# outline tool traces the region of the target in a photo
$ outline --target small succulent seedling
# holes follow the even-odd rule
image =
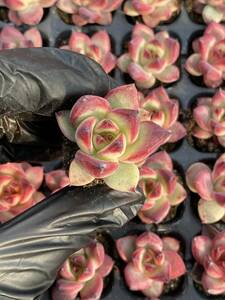
[[[174,65],[179,56],[180,50],[180,45],[177,39],[171,38],[167,31],[162,31],[155,34],[152,29],[142,24],[136,24],[133,29],[131,41],[129,43],[128,48],[128,52],[122,55],[118,60],[118,66],[121,71],[129,74],[139,88],[149,88],[153,86],[157,80],[164,83],[170,83],[178,80],[180,76],[180,72],[177,66]]]
[[[102,1],[96,0],[57,0],[56,6],[62,11],[68,14],[72,14],[72,20],[75,25],[82,26],[87,24],[91,24],[95,23],[103,25],[111,24],[112,20],[112,12],[119,7],[123,0],[106,0]]]
[[[163,221],[168,215],[172,206],[176,206],[185,200],[186,196],[186,192],[182,185],[178,181],[178,179],[173,170],[173,165],[172,161],[170,157],[165,151],[161,151],[151,156],[147,159],[145,163],[140,169],[140,180],[139,184],[143,191],[146,198],[145,202],[138,214],[140,218],[143,222],[148,224],[155,223],[159,223]]]
[[[27,163],[7,163],[0,165],[0,183],[1,187],[0,192],[0,222],[5,222],[11,219],[21,213],[46,197],[43,194],[37,191],[42,183],[43,179],[43,167],[33,167]]]
[[[127,0],[125,3],[124,7],[124,11],[126,15],[133,17],[141,16],[143,20],[144,23],[148,26],[152,28],[156,27],[161,22],[170,20],[173,15],[178,12],[180,8],[179,5],[179,0]]]
[[[61,46],[62,49],[70,50],[85,55],[99,63],[103,68],[106,73],[110,72],[115,68],[117,60],[115,56],[111,53],[111,43],[109,35],[106,31],[102,30],[97,32],[90,37],[86,34],[81,32],[73,32],[70,37],[67,45]]]
[[[186,270],[183,260],[178,253],[180,246],[179,242],[175,239],[170,237],[165,237],[161,238],[155,234],[150,232],[146,232],[138,236],[126,236],[117,240],[116,245],[120,256],[127,264],[124,270],[124,274],[126,282],[130,290],[135,291],[140,291],[151,300],[158,298],[163,293],[164,284],[169,282],[185,274]]]
[[[220,90],[212,97],[202,97],[198,99],[197,104],[193,111],[193,116],[196,123],[196,126],[193,128],[192,133],[194,136],[200,139],[208,139],[212,137],[216,137],[219,143],[225,148],[225,121],[224,117],[225,113],[225,91]]]
[[[38,24],[41,20],[43,16],[44,12],[44,8],[47,8],[53,6],[57,0],[6,0],[1,0],[1,6],[5,6],[9,9],[9,13],[8,14],[9,20],[17,25],[26,24],[30,25],[34,25]]]
[[[215,22],[219,23],[225,20],[225,4],[224,0],[194,0],[193,3],[193,11],[198,14],[202,15],[202,17],[205,23]]]
[[[187,60],[185,64],[186,69],[191,75],[199,77],[199,76],[203,76],[203,79],[206,86],[209,87],[215,88],[221,85],[225,76],[224,70],[225,60],[225,28],[223,25],[213,22],[208,25],[208,26],[205,30],[203,35],[199,38],[195,40],[192,45],[194,52]]]
[[[186,173],[186,178],[187,184],[191,191],[198,194],[200,197],[198,204],[198,210],[201,221],[208,224],[217,222],[224,219],[225,211],[225,192],[224,188],[225,176],[225,154],[222,154],[216,162],[212,171],[210,169],[206,164],[199,162],[194,164],[190,166]]]
[[[33,28],[29,29],[23,33],[22,33],[16,28],[12,26],[6,26],[1,30],[0,35],[0,50],[10,49],[17,48],[25,48],[42,47],[42,38],[40,33],[38,29],[37,28]]]
[[[213,295],[219,295],[225,293],[225,278],[224,280],[225,272],[225,231],[216,233],[212,238],[205,234],[195,237],[192,242],[192,252],[195,259],[197,263],[203,267],[203,271],[200,277],[200,281],[206,293]]]
[[[84,185],[89,183],[96,179],[103,179],[108,186],[119,191],[134,191],[139,181],[139,172],[138,165],[142,162],[151,154],[155,151],[170,138],[170,132],[150,121],[144,121],[141,119],[139,99],[139,93],[133,84],[118,87],[110,91],[104,98],[91,95],[84,96],[77,100],[71,111],[61,111],[56,114],[58,123],[64,135],[70,140],[77,143],[80,149],[76,152],[75,157],[70,166],[69,175],[71,184],[78,186]]]
[[[76,252],[68,258],[60,270],[58,278],[52,291],[52,300],[72,300],[77,299],[77,295],[79,294],[81,300],[91,299],[92,300],[96,300],[100,299],[103,289],[103,282],[104,278],[111,272],[114,263],[112,259],[106,254],[104,248],[102,244],[98,242],[93,242],[91,245]]]

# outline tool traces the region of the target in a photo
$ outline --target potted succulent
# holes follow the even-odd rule
[[[64,264],[59,272],[58,278],[52,290],[52,300],[62,300],[66,299],[71,300],[77,299],[76,298],[79,293],[80,299],[89,299],[96,300],[100,299],[104,286],[104,278],[109,275],[112,270],[114,263],[111,257],[106,254],[104,247],[100,242],[93,241],[93,243],[86,247],[76,252],[70,256]]]
[[[41,190],[41,186],[44,182],[50,192],[54,192],[68,185],[69,183],[69,179],[66,174],[64,170],[59,169],[45,173],[42,166],[33,166],[26,162],[18,163],[11,163],[0,164],[0,179],[1,183],[0,208],[0,223],[3,223],[13,218],[33,206],[37,203],[45,199],[45,195]]]
[[[203,142],[204,140],[206,145],[208,144],[208,141],[212,141],[217,148],[214,151],[218,149],[218,144],[223,147],[225,146],[224,133],[223,134],[224,127],[223,123],[224,119],[223,113],[225,100],[225,93],[223,90],[219,90],[211,97],[199,97],[197,100],[197,104],[193,110],[193,117],[195,124],[191,131],[193,136]]]
[[[91,24],[95,23],[103,25],[111,24],[112,20],[112,12],[116,10],[121,4],[123,0],[108,0],[104,1],[92,0],[83,1],[79,0],[70,0],[66,1],[62,0],[57,0],[56,5],[60,11],[70,16],[68,21],[79,26],[83,26],[87,24]],[[64,17],[63,20],[68,19]]]
[[[179,13],[181,4],[179,0],[159,0],[161,1],[156,0],[152,1],[139,0],[127,0],[124,5],[124,11],[126,15],[133,17],[137,17],[141,16],[142,19],[145,24],[150,27],[153,28],[157,26],[162,22],[169,22],[175,16]]]
[[[0,50],[10,49],[17,48],[25,48],[38,47],[42,47],[43,43],[42,38],[40,31],[36,28],[32,28],[27,30],[23,33],[22,33],[16,28],[12,26],[7,25],[1,30],[0,35]]]
[[[30,25],[35,25],[41,22],[42,19],[44,14],[44,9],[52,6],[55,4],[56,0],[33,0],[35,1],[22,0],[18,1],[14,0],[1,0],[1,1],[0,5],[6,7],[8,10],[8,16],[9,20],[17,25],[25,24]]]
[[[223,182],[225,171],[224,167],[225,163],[225,156],[223,153],[215,163],[212,171],[206,164],[199,162],[195,163],[189,167],[186,173],[186,178],[187,184],[190,190],[195,193],[199,195],[200,199],[198,203],[198,211],[200,218],[203,223],[209,224],[217,222],[221,220],[224,221],[225,208],[224,203],[224,189]]]
[[[182,257],[178,254],[180,247],[179,241],[171,237],[167,236],[161,238],[156,234],[149,232],[145,232],[138,236],[132,235],[123,237],[117,240],[116,245],[119,255],[126,264],[124,271],[124,275],[127,286],[132,291],[140,291],[151,300],[156,299],[163,293],[164,285],[185,274],[186,270]]]
[[[72,32],[70,36],[67,44],[60,47],[63,49],[70,50],[85,55],[99,63],[103,68],[106,73],[110,73],[116,66],[117,60],[111,49],[111,43],[109,34],[104,30],[102,30],[97,32],[90,37],[86,34],[82,32]]]
[[[193,278],[198,288],[201,287],[207,295],[219,295],[224,296],[225,291],[224,270],[225,233],[225,231],[220,231],[210,230],[211,233],[209,234],[208,230],[204,230],[204,232],[200,235],[193,238],[192,245],[192,252],[194,257],[196,261],[196,265],[193,271]]]
[[[221,24],[213,22],[207,26],[202,36],[193,41],[192,46],[194,53],[189,56],[185,64],[186,69],[192,76],[197,77],[202,77],[205,85],[208,87],[214,88],[218,87],[222,84],[224,75],[223,70],[224,56],[223,43],[225,36],[225,27]]]
[[[136,24],[132,31],[132,37],[128,47],[128,51],[119,57],[118,62],[118,66],[123,73],[128,73],[135,82],[138,88],[149,88],[155,85],[157,81],[164,83],[169,83],[177,81],[180,76],[179,68],[175,64],[178,58],[180,51],[180,45],[178,40],[171,37],[169,33],[165,31],[159,32],[155,34],[152,29],[143,24]]]
[[[225,5],[223,1],[224,0],[193,0],[190,6],[190,10],[197,16],[195,17],[200,19],[199,20],[202,18],[205,23],[215,22],[219,23],[224,21],[225,19]]]
[[[105,184],[114,189],[121,191],[134,191],[137,187],[140,176],[138,164],[143,163],[149,155],[154,152],[170,138],[170,132],[162,128],[149,120],[142,120],[140,112],[139,97],[139,93],[133,84],[118,87],[110,91],[104,98],[91,95],[84,96],[79,99],[70,111],[59,111],[56,115],[58,123],[64,135],[71,141],[77,143],[79,149],[75,154],[75,159],[71,162],[69,172],[70,184],[77,186],[86,185],[97,179],[103,180]]]
[[[173,163],[169,155],[165,151],[161,151],[154,154],[147,159],[140,169],[140,180],[139,184],[142,189],[144,194],[146,198],[145,202],[138,214],[139,218],[145,223],[149,224],[154,223],[159,223],[163,221],[168,217],[171,218],[172,209],[176,210],[177,206],[184,201],[187,195],[185,189],[179,181],[173,169]]]

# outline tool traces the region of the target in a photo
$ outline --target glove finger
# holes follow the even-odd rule
[[[102,95],[106,94],[110,87],[110,80],[108,76],[99,65],[92,60],[80,54],[65,50],[52,48],[30,48],[26,49],[15,49],[8,51],[1,51],[0,56],[0,65],[1,73],[0,82],[1,108],[0,113],[3,114],[7,112],[20,113],[33,113],[45,116],[52,116],[54,112],[62,108],[62,106],[67,107],[71,106],[71,102],[74,101],[82,95],[87,94],[91,94]]]

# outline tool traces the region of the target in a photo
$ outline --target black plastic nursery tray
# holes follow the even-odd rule
[[[194,261],[191,252],[191,242],[192,238],[201,232],[201,223],[199,219],[196,206],[197,200],[196,196],[188,192],[188,198],[179,208],[175,218],[171,221],[156,226],[142,224],[138,217],[122,228],[114,231],[109,239],[109,243],[113,244],[115,239],[130,234],[140,233],[146,230],[153,230],[162,235],[166,234],[177,237],[181,242],[184,259],[189,272],[180,280],[177,288],[162,296],[161,299],[168,300],[176,299],[183,300],[216,299],[225,299],[225,296],[208,296],[196,289],[191,276],[191,271],[194,265]],[[187,57],[190,53],[191,46],[191,42],[205,27],[205,25],[194,22],[189,15],[183,3],[181,12],[177,18],[171,23],[158,26],[156,30],[167,30],[174,36],[178,38],[181,44],[181,56],[178,63],[181,70],[181,77],[179,81],[166,87],[169,94],[180,100],[181,116],[181,121],[186,120],[190,110],[197,97],[201,95],[213,95],[214,90],[196,84],[190,77],[184,69],[184,63]],[[170,153],[174,162],[175,168],[185,183],[185,172],[191,164],[198,161],[203,161],[212,165],[221,152],[219,148],[216,152],[203,152],[196,148],[193,143],[188,142],[191,140],[187,137],[177,144]],[[128,39],[135,21],[125,15],[120,8],[113,15],[113,22],[110,26],[90,25],[84,26],[82,30],[87,33],[92,33],[102,29],[106,29],[110,35],[112,40],[113,52],[119,57],[124,51],[124,45]],[[77,26],[66,24],[60,17],[56,8],[51,8],[47,12],[43,21],[37,26],[45,38],[45,45],[54,47],[59,45],[68,38],[71,30],[80,30]],[[123,278],[123,265],[115,250],[109,253],[112,255],[115,261],[115,266],[113,274],[110,281],[102,295],[102,299],[107,300],[133,300],[131,299],[141,300],[146,298],[140,293],[135,293],[128,290]],[[120,84],[129,83],[123,74],[117,69],[111,74]],[[49,292],[40,298],[43,300],[51,299]],[[0,26],[5,25],[1,21]]]

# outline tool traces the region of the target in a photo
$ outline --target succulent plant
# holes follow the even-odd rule
[[[117,60],[115,56],[111,53],[111,43],[109,35],[106,31],[102,30],[92,35],[91,39],[87,34],[79,32],[73,32],[69,39],[68,45],[63,46],[61,48],[70,50],[85,55],[99,63],[107,73],[111,72],[115,68]]]
[[[223,25],[213,22],[207,26],[207,27],[202,36],[194,41],[192,45],[194,52],[187,60],[185,64],[186,69],[191,75],[196,76],[203,76],[203,79],[206,86],[214,88],[220,86],[222,82],[225,77],[224,69],[225,59],[225,28]]]
[[[103,283],[104,278],[111,272],[114,262],[105,252],[104,248],[102,244],[98,242],[94,243],[94,241],[91,245],[76,252],[68,258],[59,272],[59,276],[54,287],[53,286],[52,295],[53,300],[72,300],[76,299],[79,292],[80,299],[86,300],[90,299],[92,300],[96,300],[100,299],[103,289],[104,281]]]
[[[127,0],[125,3],[124,7],[124,11],[126,15],[134,17],[141,16],[143,20],[144,23],[148,26],[152,28],[156,27],[161,22],[170,20],[173,15],[178,12],[180,8],[179,1],[177,0]]]
[[[8,14],[9,20],[17,25],[21,25],[22,23],[30,25],[34,25],[38,24],[41,20],[43,16],[44,12],[44,8],[47,8],[53,6],[57,0],[20,0],[2,0],[1,2],[1,6],[5,6],[9,9],[9,13]]]
[[[207,293],[214,295],[225,294],[225,282],[224,278],[225,270],[225,231],[221,231],[211,238],[207,235],[201,235],[194,238],[192,242],[192,249],[193,255],[198,264],[202,266],[204,270],[201,275],[200,282]]]
[[[6,163],[0,165],[0,182],[1,186],[0,199],[0,222],[4,223],[5,222],[11,219],[24,211],[43,199],[44,195],[37,191],[41,184],[43,180],[43,167],[33,167],[27,163]]]
[[[59,170],[54,170],[49,172],[45,174],[45,182],[50,191],[55,192],[64,187],[68,185],[69,185],[69,178],[64,170],[58,169]]]
[[[194,119],[197,125],[193,128],[192,133],[195,137],[202,139],[208,139],[212,137],[216,137],[219,143],[225,148],[225,120],[224,116],[225,108],[225,91],[219,90],[212,98],[208,97],[204,97],[198,98],[197,105],[194,109],[193,114]]]
[[[186,173],[186,178],[187,184],[191,191],[198,194],[201,198],[198,204],[198,210],[201,221],[208,224],[217,222],[224,219],[225,211],[225,192],[224,188],[225,176],[225,154],[222,154],[216,162],[212,171],[210,169],[206,164],[199,162],[194,164],[190,166]]]
[[[224,0],[194,0],[193,3],[193,11],[198,14],[202,15],[203,19],[205,23],[215,22],[220,23],[220,22],[225,20],[225,4]]]
[[[173,143],[183,138],[186,134],[186,130],[181,123],[177,121],[179,114],[179,102],[176,100],[169,97],[166,91],[163,87],[158,87],[148,93],[149,94],[145,97],[141,94],[140,102],[142,118],[144,120],[150,120],[161,127],[170,131],[171,133],[171,138],[167,141]]]
[[[175,239],[171,237],[165,237],[161,238],[156,234],[149,232],[145,232],[138,236],[134,235],[121,238],[117,240],[116,245],[119,255],[127,264],[124,270],[124,274],[126,282],[130,290],[135,291],[140,291],[152,300],[160,296],[163,291],[164,283],[168,283],[173,280],[183,275],[186,271],[184,263],[181,257],[178,253],[180,246],[179,242]]]
[[[150,121],[141,121],[139,110],[139,95],[137,90],[133,84],[118,87],[110,91],[104,98],[91,95],[84,96],[77,100],[71,111],[60,111],[56,115],[59,126],[64,135],[70,140],[77,143],[80,149],[76,152],[75,157],[70,166],[69,175],[71,185],[81,186],[91,182],[95,179],[103,179],[108,186],[119,191],[134,191],[139,181],[139,171],[137,165],[142,162],[160,146],[169,139],[171,133]]]
[[[38,29],[36,28],[32,28],[26,31],[25,32],[24,34],[14,27],[10,26],[6,26],[1,30],[0,35],[0,50],[18,48],[27,48],[38,47],[42,47],[42,38],[40,33]]]
[[[140,169],[140,180],[139,184],[142,189],[144,194],[146,198],[145,202],[138,214],[140,218],[143,222],[148,224],[155,223],[160,223],[167,217],[172,206],[176,206],[185,200],[186,196],[186,192],[184,188],[178,181],[178,179],[173,170],[173,164],[171,158],[165,151],[161,151],[156,153],[148,158],[145,163]]]
[[[123,0],[86,0],[57,0],[56,6],[62,11],[68,14],[72,14],[72,20],[75,25],[81,26],[85,25],[89,23],[91,24],[95,23],[103,25],[111,24],[112,20],[112,16],[111,12],[115,10],[119,7]]]
[[[170,83],[178,80],[180,75],[178,67],[174,65],[178,58],[180,51],[180,45],[177,39],[171,38],[168,32],[162,31],[155,34],[150,28],[142,24],[136,24],[133,29],[132,34],[132,38],[128,46],[128,52],[122,55],[118,60],[118,66],[121,71],[129,74],[139,88],[149,88],[153,86],[157,80],[166,83]]]

